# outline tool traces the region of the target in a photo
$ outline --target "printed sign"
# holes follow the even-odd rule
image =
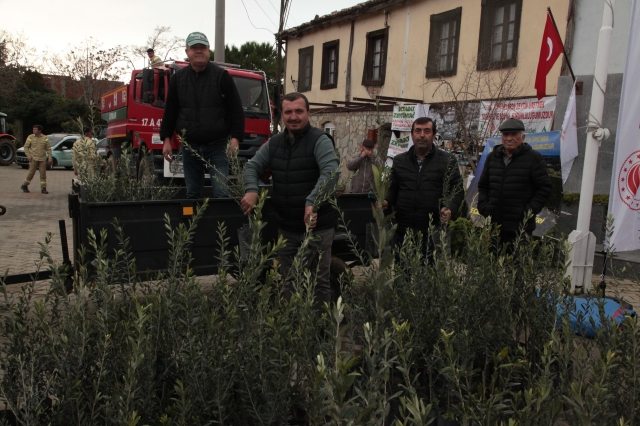
[[[429,104],[416,104],[412,105],[394,106],[392,120],[392,130],[405,131],[411,131],[412,124],[417,118],[429,116]]]
[[[522,120],[525,126],[525,133],[545,132],[549,131],[552,125],[556,103],[556,96],[548,96],[539,100],[535,98],[507,101],[483,101],[481,107],[479,123],[481,129],[481,133],[490,136],[495,136],[499,135],[499,127],[502,122],[509,118],[516,118]]]
[[[163,143],[164,142],[160,139],[160,135],[158,134],[152,134],[152,144],[158,144],[162,145]]]
[[[395,157],[397,155],[407,151],[413,144],[413,142],[410,134],[406,136],[397,139],[395,135],[392,131],[392,134],[389,145],[387,156],[391,158]]]

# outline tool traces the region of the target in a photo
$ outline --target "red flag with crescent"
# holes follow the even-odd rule
[[[537,91],[537,98],[540,99],[546,95],[546,78],[557,59],[561,54],[563,50],[563,44],[561,39],[549,13],[547,13],[547,17],[543,35],[535,83],[535,87]]]

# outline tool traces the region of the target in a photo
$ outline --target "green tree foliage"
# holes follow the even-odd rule
[[[244,69],[260,71],[265,71],[267,78],[267,82],[270,88],[274,86],[276,82],[276,65],[277,55],[274,45],[267,42],[262,43],[254,42],[247,42],[239,47],[226,45],[225,50],[225,62],[238,65]],[[215,53],[211,51],[210,56],[212,61]],[[272,88],[269,93],[273,94]]]

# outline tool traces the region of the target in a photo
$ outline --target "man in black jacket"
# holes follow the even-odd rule
[[[186,38],[186,51],[190,64],[176,72],[170,80],[166,105],[160,131],[160,138],[164,141],[163,155],[167,161],[172,162],[171,140],[175,131],[179,136],[185,130],[185,141],[197,154],[183,146],[182,153],[185,182],[187,189],[187,198],[201,198],[203,194],[205,169],[210,173],[214,198],[227,197],[227,190],[213,177],[217,174],[218,180],[226,182],[229,172],[229,163],[227,155],[228,139],[231,150],[236,151],[244,135],[244,116],[242,104],[233,79],[226,70],[210,62],[209,41],[203,33],[193,32]],[[198,155],[202,156],[209,164],[205,163]]]
[[[430,225],[446,225],[459,208],[463,197],[463,192],[460,174],[455,158],[432,144],[436,134],[436,124],[431,118],[423,117],[415,120],[412,126],[412,137],[414,145],[406,152],[398,155],[394,158],[391,173],[391,184],[383,203],[383,208],[394,207],[396,211],[396,219],[398,226],[393,243],[398,247],[402,245],[407,229],[423,232],[422,254],[433,264],[433,239],[427,237]]]
[[[541,154],[534,150],[525,141],[524,125],[522,120],[511,118],[502,123],[499,129],[502,137],[502,145],[497,145],[487,158],[478,186],[478,209],[481,215],[492,218],[493,222],[500,225],[500,238],[502,243],[511,243],[516,240],[526,214],[532,214],[524,226],[524,231],[530,236],[536,226],[535,215],[539,213],[545,205],[551,193],[551,184],[547,171],[546,164]]]
[[[307,225],[321,241],[308,243],[315,261],[318,261],[318,252],[323,253],[320,257],[315,289],[315,305],[318,310],[326,303],[331,303],[330,269],[331,261],[331,247],[338,216],[336,211],[326,200],[328,196],[333,194],[339,163],[331,137],[320,129],[311,126],[308,100],[302,93],[293,92],[284,96],[281,108],[285,131],[274,136],[266,143],[246,165],[244,176],[246,194],[240,202],[247,215],[258,201],[258,176],[262,176],[267,167],[271,169],[273,184],[271,202],[277,214],[278,234],[286,238],[286,245],[278,253],[281,275],[286,279],[292,266],[293,260],[304,239]],[[290,293],[292,289],[291,283],[286,291]],[[315,267],[310,265],[310,270],[315,271]]]

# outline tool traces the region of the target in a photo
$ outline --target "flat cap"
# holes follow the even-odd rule
[[[509,118],[502,123],[499,128],[500,133],[501,132],[524,131],[525,131],[525,127],[523,122],[521,120],[513,118]]]

